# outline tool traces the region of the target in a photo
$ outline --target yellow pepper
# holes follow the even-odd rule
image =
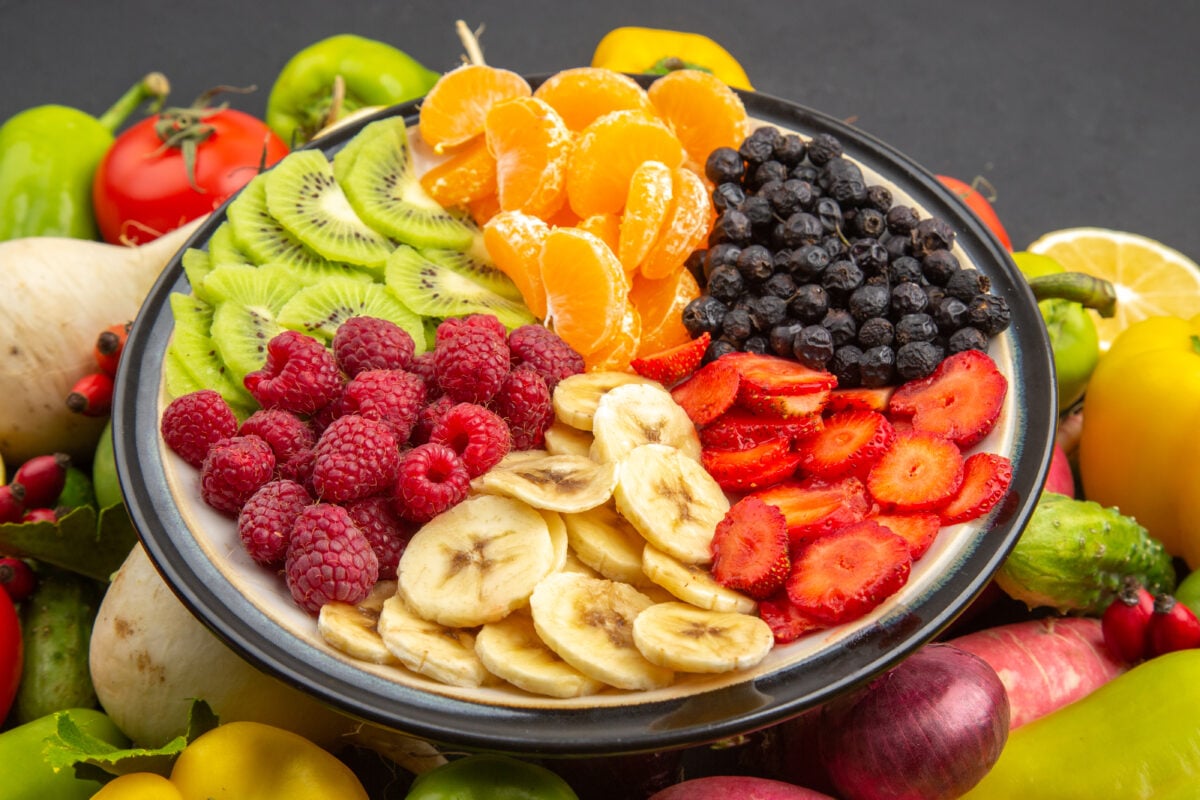
[[[155,773],[147,772],[138,772],[119,776],[103,786],[90,800],[184,800],[180,790],[168,779]]]
[[[1115,506],[1124,514],[1134,518],[1173,555],[1182,557],[1192,569],[1200,568],[1200,456],[1195,435],[1200,428],[1200,315],[1187,319],[1169,316],[1148,318],[1121,331],[1100,361],[1089,382],[1084,400],[1083,427],[1079,448],[1079,467],[1085,497],[1106,506]]]
[[[713,73],[731,87],[749,90],[753,89],[746,73],[738,61],[724,48],[709,37],[695,33],[640,27],[620,27],[611,31],[602,38],[593,55],[591,65],[633,74],[661,74],[674,69],[687,68],[700,69]]]

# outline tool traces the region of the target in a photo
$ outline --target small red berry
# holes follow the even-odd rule
[[[326,503],[316,503],[305,508],[300,512],[292,529],[285,562],[286,583],[296,603],[311,613],[318,613],[321,606],[329,602],[357,603],[366,597],[378,579],[379,563],[370,543],[342,506]]]
[[[37,582],[36,575],[28,563],[15,557],[0,558],[0,586],[7,593],[14,603],[21,602],[30,596],[33,592]]]
[[[1200,620],[1186,604],[1178,602],[1172,595],[1159,595],[1154,602],[1154,610],[1148,626],[1149,639],[1148,646],[1148,655],[1152,657],[1175,651],[1200,647]]]
[[[205,389],[182,395],[172,400],[163,411],[160,423],[160,431],[167,446],[188,464],[197,468],[201,466],[211,447],[221,440],[235,436],[238,429],[237,417],[224,399],[216,390]]]
[[[92,417],[104,416],[111,411],[114,387],[113,378],[107,372],[99,371],[84,376],[75,383],[65,399],[67,407],[73,412]]]
[[[236,517],[247,500],[264,484],[272,479],[275,469],[275,458],[270,446],[258,436],[249,435],[231,437],[215,444],[209,451],[200,468],[201,497],[209,506],[230,516]]]
[[[24,496],[24,488],[17,484],[7,484],[0,487],[0,523],[19,523],[25,511]]]
[[[94,346],[94,358],[97,365],[101,370],[111,376],[115,376],[119,364],[119,360],[130,331],[131,323],[119,323],[110,326],[99,334]]]
[[[469,493],[471,480],[465,465],[454,450],[442,444],[429,442],[413,448],[403,455],[399,469],[393,501],[396,512],[405,519],[420,523],[427,522],[437,515],[462,501]]]
[[[414,355],[415,343],[411,335],[395,323],[385,319],[363,316],[355,316],[347,319],[339,325],[332,342],[333,351],[338,364],[347,376],[352,377],[363,371],[379,369],[406,369]]]
[[[268,343],[264,367],[246,375],[243,382],[248,391],[265,408],[278,408],[300,414],[311,414],[325,407],[339,396],[343,387],[343,378],[333,353],[318,340],[297,331],[286,330],[274,336]]]
[[[20,520],[24,523],[43,522],[48,522],[52,523],[57,522],[58,516],[55,509],[42,507],[27,509]]]
[[[496,465],[511,449],[512,439],[508,426],[497,414],[479,405],[471,403],[458,403],[445,412],[434,426],[428,441],[448,446],[458,454],[471,478],[478,477]]]
[[[1104,612],[1101,619],[1103,639],[1106,647],[1115,658],[1126,663],[1135,663],[1147,657],[1149,642],[1148,631],[1155,604],[1153,595],[1133,577],[1129,576],[1120,591]]]
[[[65,485],[67,472],[71,464],[70,456],[63,453],[56,453],[36,456],[22,463],[14,473],[11,483],[24,487],[24,503],[27,508],[49,507],[54,504]]]

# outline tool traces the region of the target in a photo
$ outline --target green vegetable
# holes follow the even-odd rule
[[[288,146],[295,147],[308,141],[322,128],[346,114],[367,106],[388,106],[413,100],[427,93],[439,76],[402,51],[385,43],[350,34],[340,34],[317,42],[296,53],[283,68],[272,88],[267,102],[266,122]]]
[[[996,581],[1007,594],[1032,608],[1051,607],[1062,613],[1100,614],[1116,594],[1126,575],[1133,575],[1152,593],[1170,593],[1175,587],[1175,573],[1171,558],[1159,541],[1149,536],[1145,528],[1116,509],[1050,492],[1043,492],[1027,526],[996,575]]]
[[[43,105],[20,112],[0,126],[0,240],[39,236],[60,236],[94,240],[98,235],[92,204],[92,180],[99,162],[113,142],[116,129],[144,100],[165,98],[169,88],[165,77],[159,73],[149,73],[131,88],[98,119],[77,109],[59,105]]]
[[[561,777],[546,768],[505,756],[492,754],[476,754],[454,760],[418,776],[404,800],[578,800],[577,795]]]
[[[93,485],[98,506],[103,510],[123,504],[123,497],[118,480],[115,459],[111,418],[105,426],[101,434],[93,457],[92,474]]]
[[[70,466],[67,470],[64,486],[55,503],[55,509],[60,516],[75,508],[86,506],[95,508],[97,503],[92,480],[85,471],[75,466]]]
[[[6,800],[82,800],[91,797],[101,786],[99,781],[77,779],[72,769],[56,769],[44,757],[46,740],[58,731],[60,718],[67,717],[75,723],[77,736],[80,741],[119,747],[127,746],[128,742],[124,735],[106,715],[97,710],[84,708],[42,717],[0,733],[0,787]]]
[[[1200,617],[1200,570],[1193,570],[1180,582],[1175,591],[1176,600],[1185,604]]]

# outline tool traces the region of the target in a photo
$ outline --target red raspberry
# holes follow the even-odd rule
[[[243,546],[254,561],[266,567],[277,567],[282,565],[285,559],[292,527],[300,512],[313,502],[307,490],[299,483],[289,480],[273,480],[260,487],[247,501],[238,515],[238,533]]]
[[[336,361],[346,375],[352,377],[366,370],[385,369],[407,369],[415,350],[415,342],[409,333],[390,320],[364,316],[355,316],[347,319],[339,325],[332,342],[332,346]]]
[[[419,413],[417,422],[408,442],[415,444],[422,444],[428,441],[433,429],[444,414],[459,403],[448,395],[442,395],[427,404]]]
[[[277,474],[279,478],[293,480],[303,485],[312,492],[312,475],[316,452],[315,445],[311,448],[300,451],[292,455],[288,460],[281,463],[277,461]]]
[[[434,351],[430,350],[414,356],[409,366],[408,371],[422,378],[425,384],[427,401],[431,401],[442,395],[442,390],[437,379],[437,370],[434,358]]]
[[[498,390],[510,368],[510,352],[505,340],[488,326],[461,324],[455,332],[439,341],[434,351],[434,360],[439,385],[444,392],[460,402],[486,403]]]
[[[256,436],[235,436],[216,443],[209,451],[200,468],[201,497],[209,506],[231,516],[236,516],[248,499],[263,485],[274,477],[275,459],[270,446],[262,439]]]
[[[285,561],[286,583],[296,603],[311,613],[317,613],[324,604],[335,601],[354,604],[364,599],[378,580],[379,562],[367,539],[354,523],[345,509],[335,504],[317,503],[307,507],[300,512],[293,527]]]
[[[507,328],[492,314],[471,314],[460,318],[445,318],[438,326],[435,336],[436,341],[440,343],[442,339],[453,335],[467,327],[474,327],[492,331],[501,339],[505,339],[508,334]]]
[[[396,576],[396,567],[402,554],[415,530],[415,526],[401,518],[395,511],[390,497],[376,495],[345,505],[350,517],[366,537],[379,560],[379,580],[394,580]]]
[[[383,422],[351,414],[336,418],[321,435],[316,445],[312,476],[314,493],[323,501],[340,502],[361,498],[390,487],[395,479],[400,459],[399,444],[390,426]]]
[[[382,369],[363,371],[349,381],[342,394],[339,410],[341,414],[357,414],[367,418],[385,422],[392,427],[398,443],[402,444],[408,440],[426,401],[426,392],[424,382],[419,376],[402,370]]]
[[[454,450],[444,445],[429,442],[418,446],[406,452],[402,458],[395,487],[394,508],[401,517],[419,523],[427,522],[438,514],[452,507],[465,498],[470,490],[470,477],[465,466]]]
[[[311,414],[323,408],[338,396],[343,384],[342,376],[332,352],[316,339],[296,331],[286,330],[273,337],[268,343],[266,361],[262,368],[245,376],[244,384],[254,398],[265,408],[279,408],[301,414]]]
[[[566,377],[583,372],[585,368],[582,356],[551,330],[539,324],[526,324],[516,328],[509,334],[508,341],[514,367],[522,363],[527,364],[540,374],[546,382],[548,388],[552,392],[559,381]]]
[[[222,396],[214,390],[204,389],[181,396],[172,400],[163,411],[160,427],[163,438],[168,447],[190,465],[199,469],[212,445],[221,440],[235,436],[238,428],[236,416]]]
[[[491,407],[507,424],[510,430],[513,450],[526,450],[540,448],[544,445],[544,433],[555,417],[550,390],[543,376],[527,364],[522,364],[509,373],[496,396],[492,400]]]
[[[486,472],[503,458],[512,447],[512,439],[507,425],[497,414],[479,405],[471,403],[459,403],[448,409],[434,426],[430,434],[429,442],[446,445],[456,452],[462,460],[469,476],[473,478]]]
[[[316,435],[311,425],[305,420],[290,412],[279,409],[261,409],[251,414],[241,425],[238,430],[238,435],[255,435],[267,442],[275,455],[277,467],[281,466],[299,454],[313,449],[316,441]]]

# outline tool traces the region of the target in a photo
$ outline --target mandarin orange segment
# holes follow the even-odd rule
[[[544,242],[551,229],[545,222],[534,216],[514,211],[499,211],[483,225],[483,242],[495,266],[513,280],[531,313],[543,320],[547,313],[546,291],[541,276],[540,257]]]
[[[555,213],[544,218],[545,222],[552,227],[573,227],[579,224],[581,220],[577,214],[570,208],[569,204],[564,203]]]
[[[482,227],[493,217],[500,212],[499,201],[495,193],[470,201],[467,205],[468,211],[471,218],[478,226]]]
[[[673,193],[673,180],[671,168],[661,162],[648,160],[637,167],[631,177],[624,209],[622,214],[616,252],[627,273],[635,271],[651,248],[670,210]]]
[[[523,211],[543,218],[557,211],[565,202],[565,174],[572,144],[572,135],[556,111],[542,100],[532,97],[520,97],[498,103],[491,108],[485,119],[485,137],[488,149],[496,159],[498,194],[501,209],[507,211]]]
[[[737,147],[748,133],[748,116],[741,98],[726,84],[711,73],[692,69],[683,69],[670,72],[654,81],[650,86],[647,93],[656,110],[683,143],[691,162],[696,165],[703,165],[712,151],[721,146]]]
[[[617,251],[620,226],[620,218],[617,214],[601,213],[578,221],[576,227],[595,235],[607,244],[614,253]]]
[[[560,337],[585,358],[607,344],[620,328],[627,309],[628,283],[623,269],[612,250],[597,236],[576,228],[553,228],[546,236],[541,249],[540,272],[546,295],[546,319]]]
[[[580,132],[599,117],[610,112],[624,110],[640,110],[647,113],[655,113],[645,89],[629,76],[609,69],[594,67],[580,67],[563,70],[551,76],[534,90],[533,96],[542,99],[555,108],[572,131]]]
[[[672,168],[680,167],[686,155],[682,143],[663,122],[640,111],[617,111],[601,116],[580,132],[568,164],[567,195],[571,208],[583,219],[598,213],[620,213],[624,206],[633,172],[646,160],[656,160]]]
[[[692,169],[681,167],[672,171],[674,201],[670,212],[657,238],[639,267],[642,274],[651,279],[664,278],[682,268],[687,256],[707,239],[712,216],[711,198],[703,181]]]
[[[627,302],[619,326],[609,339],[594,352],[584,356],[585,368],[590,371],[629,371],[632,359],[636,356],[640,343],[642,332],[642,323],[639,312],[632,303]]]
[[[496,161],[487,148],[484,139],[480,138],[465,145],[445,160],[435,165],[420,177],[421,185],[436,202],[445,207],[468,206],[474,202],[495,194],[497,190],[497,178]]]
[[[443,74],[422,101],[419,114],[418,128],[422,139],[438,154],[462,145],[483,133],[487,113],[496,104],[513,98],[530,96],[533,90],[523,77],[514,72],[483,64],[467,64]]]
[[[701,294],[700,287],[689,269],[684,268],[663,279],[651,280],[637,273],[632,276],[629,301],[638,309],[642,323],[642,335],[636,355],[640,356],[663,351],[672,347],[689,341],[692,337],[682,323],[682,314],[685,307]]]

